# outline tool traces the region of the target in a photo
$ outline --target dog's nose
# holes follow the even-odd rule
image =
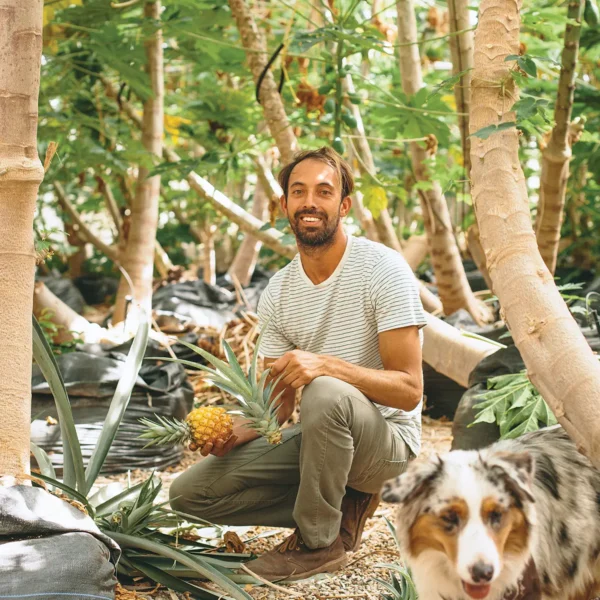
[[[469,570],[473,580],[476,583],[483,583],[491,581],[494,573],[494,567],[481,561],[477,561]]]

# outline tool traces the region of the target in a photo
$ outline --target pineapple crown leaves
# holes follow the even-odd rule
[[[186,422],[175,419],[168,419],[159,415],[155,415],[160,424],[146,418],[139,419],[139,422],[148,429],[138,436],[141,439],[145,439],[149,440],[143,448],[151,447],[159,442],[165,443],[164,433],[169,434],[165,441],[176,443],[184,443],[186,439],[182,439],[182,431],[190,432]]]

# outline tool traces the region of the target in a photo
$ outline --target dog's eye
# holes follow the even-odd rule
[[[497,510],[493,510],[488,514],[488,518],[490,525],[494,526],[498,526],[502,523],[503,513]]]
[[[444,531],[450,532],[457,528],[459,524],[459,517],[457,513],[453,511],[449,511],[451,512],[446,513],[441,516],[441,520],[443,521],[444,525]]]

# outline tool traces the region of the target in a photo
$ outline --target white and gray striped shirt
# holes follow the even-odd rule
[[[378,342],[378,334],[384,331],[415,325],[421,328],[426,322],[415,277],[407,263],[399,253],[381,244],[366,239],[348,236],[348,243],[344,254],[334,273],[325,281],[316,285],[312,283],[304,271],[299,255],[272,277],[259,302],[258,311],[261,326],[270,319],[268,328],[261,343],[260,354],[269,358],[277,358],[294,349],[337,357],[347,362],[371,369],[383,369]],[[420,450],[422,402],[411,412],[375,404],[390,425],[404,440],[416,457]]]

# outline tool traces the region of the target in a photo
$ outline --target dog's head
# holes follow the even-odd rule
[[[513,570],[516,564],[523,566],[530,552],[531,527],[535,518],[532,484],[534,466],[532,457],[527,453],[514,453],[489,450],[480,452],[455,451],[442,458],[413,462],[404,474],[386,484],[382,500],[399,504],[397,519],[397,531],[407,562],[415,566],[419,559],[444,565],[443,571],[456,578],[453,588],[462,588],[467,597],[478,599],[487,598],[505,568]]]

